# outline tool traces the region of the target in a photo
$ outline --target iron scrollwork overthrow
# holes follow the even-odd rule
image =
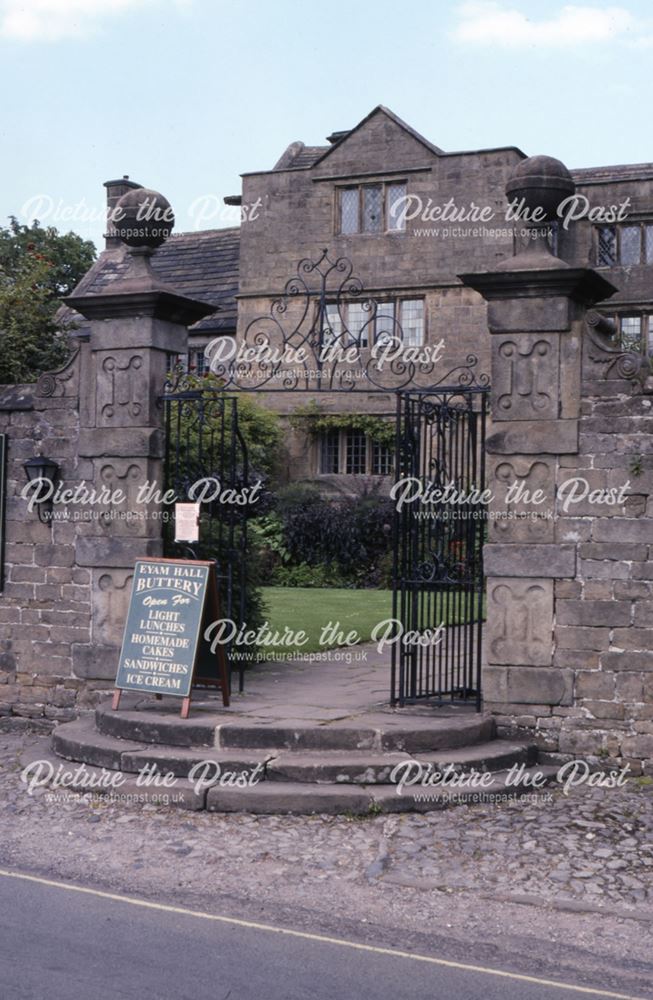
[[[366,295],[361,280],[353,274],[353,265],[347,257],[331,258],[325,248],[316,260],[304,259],[299,262],[296,275],[286,282],[283,293],[273,300],[268,314],[251,319],[238,343],[230,338],[216,338],[206,351],[211,370],[225,390],[254,391],[284,391],[288,390],[358,392],[430,389],[442,385],[456,385],[481,388],[489,384],[489,376],[475,372],[479,359],[470,353],[463,362],[441,375],[437,372],[439,361],[434,345],[407,343],[395,309]]]

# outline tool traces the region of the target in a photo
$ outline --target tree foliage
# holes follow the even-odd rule
[[[0,269],[9,276],[20,272],[26,260],[34,260],[46,263],[48,270],[45,285],[55,300],[64,298],[70,294],[94,261],[96,253],[94,244],[71,232],[62,235],[55,227],[42,227],[36,220],[29,226],[20,224],[15,217],[10,217],[9,227],[0,227]],[[60,304],[54,301],[55,308]]]
[[[235,411],[230,394],[222,392],[220,381],[212,374],[200,376],[175,371],[170,374],[171,384],[175,384],[180,396],[172,405],[172,444],[175,456],[173,475],[165,486],[173,489],[181,502],[192,498],[188,491],[192,484],[206,477],[214,478],[224,487],[251,488],[259,479],[263,485],[251,507],[211,499],[201,504],[199,540],[193,547],[198,558],[218,560],[221,585],[230,571],[233,600],[231,615],[236,622],[254,630],[264,623],[265,615],[260,584],[259,555],[252,528],[253,523],[270,509],[273,499],[269,486],[277,471],[283,438],[282,426],[278,415],[242,394],[237,397],[238,428],[240,436],[238,447],[232,449],[232,421]],[[247,453],[247,478],[245,478],[245,459],[242,443]],[[246,537],[252,531],[252,541],[247,548]]]
[[[21,225],[13,216],[8,227],[0,227],[0,384],[34,381],[40,373],[61,366],[69,355],[68,333],[54,320],[62,298],[69,295],[95,258],[95,245],[73,233],[61,234],[53,227],[42,228],[36,221],[30,226]]]
[[[278,472],[283,440],[283,428],[279,416],[241,392],[237,397],[238,428],[245,444],[251,478],[261,474],[267,481],[274,480]],[[204,392],[206,401],[202,411],[205,438],[213,430],[217,442],[221,441],[222,409],[222,383],[214,374],[203,375],[183,374],[183,390]],[[196,426],[198,407],[189,405],[182,418],[182,438],[187,438],[190,455],[198,454]],[[224,441],[228,447],[229,438],[228,433]]]

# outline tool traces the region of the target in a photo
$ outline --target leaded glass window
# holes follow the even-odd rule
[[[597,266],[612,266],[621,265],[626,267],[653,264],[653,225],[644,223],[632,224],[619,226],[607,225],[597,227]]]
[[[366,436],[363,432],[353,429],[346,431],[346,456],[345,469],[347,474],[357,475],[366,473],[366,464],[367,442]]]
[[[645,228],[645,258],[647,264],[653,264],[653,225],[647,225]]]
[[[384,444],[377,441],[372,441],[372,474],[386,476],[391,474],[392,470],[392,454],[391,449]]]
[[[336,343],[341,341],[343,326],[341,313],[337,304],[326,304],[326,313],[322,331],[322,342],[325,347],[330,347]]]
[[[598,229],[598,254],[597,256],[598,266],[612,266],[616,264],[616,227],[612,226],[600,226]]]
[[[350,343],[360,347],[368,347],[368,324],[372,315],[370,310],[365,308],[364,304],[359,302],[348,303],[347,316],[347,325],[350,336]]]
[[[381,345],[389,342],[398,335],[395,325],[395,301],[378,303],[376,312],[375,331],[375,344]]]
[[[338,191],[339,202],[338,213],[339,232],[344,236],[359,233],[405,232],[405,222],[403,218],[404,199],[406,195],[406,181],[399,182],[381,182],[341,188]]]
[[[375,441],[362,431],[351,427],[339,430],[335,429],[323,432],[318,438],[317,469],[319,474],[328,475],[362,475],[387,476],[392,474],[394,461],[393,449],[385,444]]]
[[[401,301],[401,317],[400,321],[403,332],[403,343],[410,346],[419,346],[423,344],[424,340],[424,301],[420,299],[411,300],[407,299]]]
[[[403,215],[405,209],[406,187],[405,183],[389,184],[386,190],[386,203],[387,229],[391,231],[405,231],[405,219]]]
[[[359,188],[347,188],[341,190],[340,197],[340,229],[341,233],[346,234],[358,233],[360,231],[359,210]]]
[[[363,187],[363,232],[380,232],[383,227],[383,190],[381,185]]]
[[[626,266],[635,265],[640,263],[641,255],[641,230],[639,226],[623,226],[620,230],[620,263]]]
[[[335,430],[324,433],[320,439],[320,472],[324,474],[339,474],[340,431]]]
[[[194,348],[189,351],[188,360],[189,358],[188,369],[193,375],[202,376],[209,372],[209,365],[203,348]]]
[[[641,342],[642,320],[642,316],[622,316],[620,319],[620,325],[621,345],[624,350],[641,351]]]

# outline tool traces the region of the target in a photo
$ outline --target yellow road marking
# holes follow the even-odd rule
[[[465,971],[485,974],[542,986],[547,986],[614,1000],[646,1000],[646,998],[605,990],[586,987],[480,966],[457,962],[399,950],[354,942],[326,935],[301,931],[220,915],[145,900],[27,874],[0,869],[0,877],[17,879],[153,910],[187,916],[248,929],[268,932],[310,941],[335,945],[359,951],[399,958]]]

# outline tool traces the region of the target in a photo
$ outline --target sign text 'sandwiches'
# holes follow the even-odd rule
[[[116,680],[116,688],[185,697],[189,696],[200,637],[211,568],[209,565],[142,560],[136,562],[130,603]]]

